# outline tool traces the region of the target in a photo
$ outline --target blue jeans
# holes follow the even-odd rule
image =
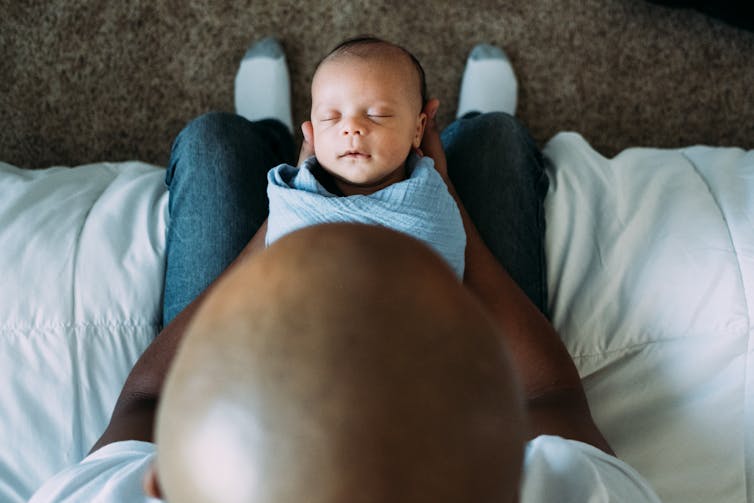
[[[543,202],[549,186],[543,157],[528,131],[515,117],[500,112],[483,114],[471,113],[452,123],[442,132],[441,137],[447,159],[449,175],[460,198],[488,248],[535,305],[548,317],[548,296],[544,247],[545,223]]]
[[[251,122],[238,115],[223,113],[210,113],[195,119],[182,130],[175,140],[165,180],[169,190],[169,209],[170,217],[167,234],[166,263],[163,304],[163,326],[167,324],[210,284],[237,256],[265,220],[268,212],[266,171],[280,163],[293,161],[295,152],[294,140],[285,126],[274,120]]]
[[[175,140],[166,177],[169,194],[170,223],[168,228],[163,313],[163,325],[167,324],[217,277],[242,250],[267,217],[266,172],[282,162],[292,163],[295,155],[294,141],[288,130],[279,122],[272,120],[251,122],[237,115],[224,113],[209,113],[190,122]],[[544,237],[543,201],[548,186],[542,156],[527,131],[515,118],[503,113],[471,114],[452,123],[442,134],[450,176],[464,204],[491,251],[540,310],[546,314],[547,298],[543,241]]]

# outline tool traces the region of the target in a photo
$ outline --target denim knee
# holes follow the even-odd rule
[[[467,114],[460,119],[462,121],[468,121],[469,126],[481,133],[499,128],[500,129],[525,129],[516,118],[516,117],[501,111],[484,113],[474,112]]]
[[[230,172],[240,169],[260,170],[264,173],[275,165],[268,165],[287,161],[293,154],[293,140],[291,134],[283,124],[273,120],[251,122],[239,115],[225,112],[209,112],[194,119],[186,125],[176,138],[173,144],[169,166],[166,175],[166,185],[171,185],[179,160],[188,158],[190,162],[181,162],[181,172],[185,177],[190,170],[202,170],[204,175],[213,177],[235,175]],[[248,162],[256,159],[269,159],[269,162]],[[202,173],[190,173],[190,177],[202,176]]]
[[[531,148],[534,144],[532,139],[526,127],[515,117],[504,112],[491,112],[483,114],[477,113],[468,114],[462,118],[455,121],[449,126],[443,134],[443,140],[449,139],[458,140],[460,135],[477,144],[485,145],[485,148],[495,150],[518,151]]]
[[[236,114],[225,112],[209,112],[195,118],[188,123],[179,134],[176,141],[185,141],[194,144],[204,144],[213,143],[228,137],[228,132],[240,126],[246,119]]]
[[[540,198],[544,198],[549,185],[545,169],[545,160],[528,130],[517,118],[504,112],[481,113],[468,114],[450,124],[442,134],[442,138],[449,161],[449,172],[453,180],[455,175],[463,176],[462,171],[472,168],[477,172],[481,169],[499,170],[503,165],[509,175],[531,180]]]
[[[187,157],[193,157],[192,151],[206,144],[213,144],[220,135],[221,124],[225,121],[230,114],[219,112],[212,112],[200,116],[190,121],[178,134],[172,144],[170,160],[166,175],[165,183],[170,187],[179,159]],[[186,167],[181,169],[182,173],[192,167],[198,167],[193,163],[185,163]]]

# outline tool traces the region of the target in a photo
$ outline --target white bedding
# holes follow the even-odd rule
[[[550,160],[551,189],[546,202],[548,271],[553,319],[583,375],[595,418],[619,455],[643,474],[666,502],[740,502],[750,500],[754,471],[754,421],[752,355],[754,280],[754,153],[737,149],[696,147],[678,150],[631,149],[612,159],[602,158],[577,134],[563,133],[551,139],[544,151]],[[27,171],[0,164],[0,502],[24,502],[46,477],[83,457],[105,425],[128,369],[156,332],[160,314],[167,204],[162,169],[135,162]]]
[[[0,501],[6,503],[25,502],[40,483],[64,466],[82,459],[107,422],[116,398],[130,367],[154,336],[161,314],[161,286],[164,273],[164,251],[167,199],[163,183],[164,170],[137,163],[90,165],[74,169],[56,168],[40,171],[20,170],[0,163],[0,408]]]
[[[662,499],[668,502],[751,502],[754,471],[754,410],[752,402],[754,374],[752,346],[754,311],[754,153],[730,148],[695,147],[678,150],[629,149],[610,161],[600,156],[577,134],[558,134],[544,151],[555,162],[550,171],[552,187],[546,202],[548,275],[553,319],[580,369],[596,420],[619,454],[648,478]]]

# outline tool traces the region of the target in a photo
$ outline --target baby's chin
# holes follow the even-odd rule
[[[347,173],[348,169],[332,169],[327,166],[320,164],[324,172],[331,178],[333,182],[345,195],[364,194],[370,194],[406,178],[405,167],[405,162],[399,166],[395,168],[387,170],[381,170],[380,174],[376,176],[370,173],[362,172],[354,165],[353,173]]]

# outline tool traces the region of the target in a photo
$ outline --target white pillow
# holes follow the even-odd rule
[[[131,162],[29,171],[0,164],[0,329],[0,502],[24,502],[39,485],[63,467],[81,460],[107,423],[115,401],[130,368],[155,335],[160,321],[167,211],[167,195],[163,181],[165,171],[142,163]]]
[[[754,153],[732,148],[695,147],[676,150],[628,149],[613,159],[602,158],[580,135],[561,133],[549,142],[544,153],[550,160],[551,189],[546,200],[548,277],[553,321],[580,369],[595,419],[620,457],[626,460],[650,481],[664,502],[750,502],[754,470],[754,352],[754,206]]]

